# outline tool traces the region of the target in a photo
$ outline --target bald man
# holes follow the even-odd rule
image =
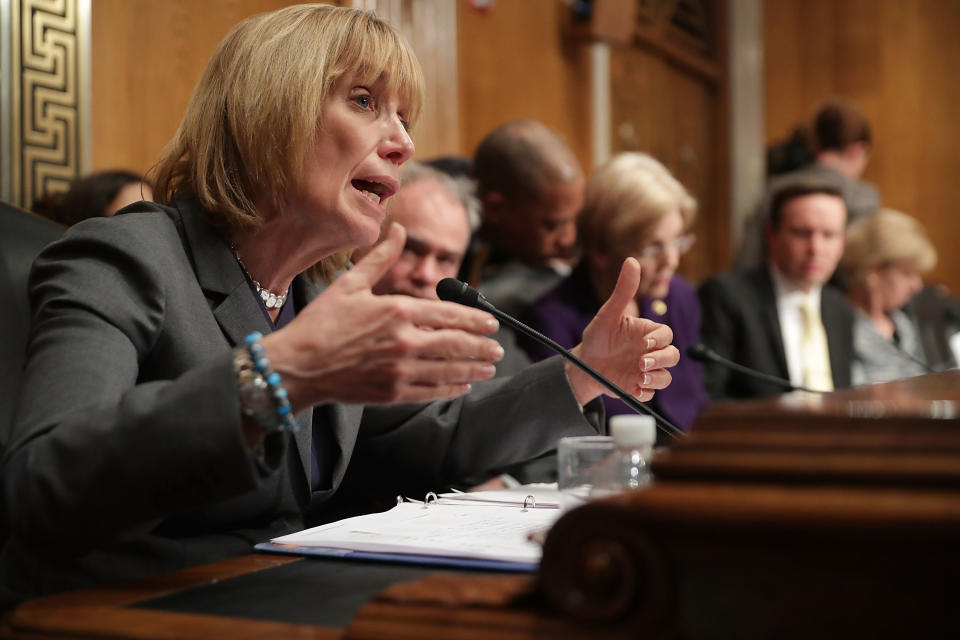
[[[578,161],[556,132],[534,120],[518,120],[503,124],[485,137],[476,150],[473,170],[482,207],[482,225],[471,246],[469,260],[461,271],[461,276],[479,288],[489,301],[508,314],[519,315],[536,299],[554,286],[567,274],[576,257],[576,220],[583,202],[584,176]]]

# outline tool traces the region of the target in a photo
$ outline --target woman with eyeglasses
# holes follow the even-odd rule
[[[615,285],[619,266],[626,257],[632,256],[640,262],[643,271],[632,313],[670,326],[674,334],[674,344],[682,354],[699,340],[701,314],[695,291],[689,283],[676,273],[680,257],[692,247],[695,237],[690,231],[696,211],[696,201],[660,162],[645,153],[620,153],[594,172],[587,183],[584,205],[578,220],[579,241],[583,252],[581,263],[568,278],[532,305],[524,320],[565,347],[570,347],[580,342],[585,328]],[[702,366],[682,355],[679,364],[672,368],[673,382],[669,388],[658,393],[650,404],[680,428],[688,429],[708,401],[702,381]],[[552,353],[541,345],[521,337],[520,342],[534,360],[546,358]],[[617,399],[604,396],[607,416],[633,412]]]

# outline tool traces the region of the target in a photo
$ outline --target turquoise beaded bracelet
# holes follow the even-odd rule
[[[252,332],[245,339],[247,350],[254,367],[267,383],[269,391],[274,403],[274,407],[280,427],[288,430],[295,431],[300,427],[294,417],[286,389],[283,386],[280,374],[273,370],[269,360],[265,355],[265,351],[261,343],[262,336],[261,332]]]

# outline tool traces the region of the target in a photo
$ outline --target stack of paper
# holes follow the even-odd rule
[[[536,508],[521,507],[531,491],[513,491],[507,492],[483,492],[495,495],[445,493],[437,502],[423,503],[403,502],[387,512],[350,518],[274,539],[256,548],[268,551],[418,563],[489,568],[519,571],[534,570],[541,556],[540,545],[530,540],[530,535],[547,528],[561,515],[556,497],[545,491],[537,491]]]

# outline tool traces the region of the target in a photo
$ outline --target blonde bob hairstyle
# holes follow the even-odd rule
[[[840,265],[841,271],[847,282],[852,285],[862,285],[871,269],[893,264],[905,264],[923,274],[936,267],[937,253],[920,222],[907,214],[891,209],[880,209],[872,215],[859,219],[848,227],[844,252]]]
[[[308,153],[323,130],[322,110],[340,78],[357,72],[359,84],[372,84],[382,77],[408,107],[407,120],[411,125],[417,120],[423,99],[423,76],[415,54],[394,28],[370,12],[327,5],[311,4],[293,6],[248,18],[233,28],[220,44],[205,68],[177,131],[153,173],[157,201],[168,204],[179,194],[195,194],[215,225],[231,235],[256,228],[263,222],[255,204],[261,198],[281,209],[288,195],[299,189],[303,167]],[[319,266],[323,276],[346,264],[345,253],[325,259]]]
[[[609,253],[621,258],[635,253],[655,225],[665,216],[679,210],[686,230],[692,225],[697,209],[696,201],[659,161],[646,153],[626,152],[615,155],[611,160],[594,171],[587,182],[583,209],[579,218],[579,233],[583,249],[588,253]]]

